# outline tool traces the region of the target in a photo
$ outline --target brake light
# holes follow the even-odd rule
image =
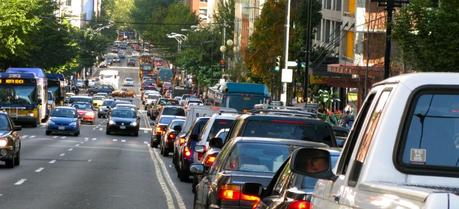
[[[160,134],[162,134],[163,131],[161,127],[156,127],[156,132]]]
[[[168,140],[174,140],[176,137],[177,136],[173,133],[170,133],[168,136]]]
[[[182,146],[185,142],[185,137],[180,137],[179,142],[180,146]]]
[[[204,146],[204,149],[202,153],[199,153],[198,151],[198,161],[201,161],[203,157],[207,150],[207,148],[208,147]]]
[[[208,155],[204,161],[204,166],[210,167],[212,166],[216,159],[216,155]]]
[[[312,206],[310,202],[305,200],[297,200],[289,204],[288,209],[309,209],[313,208],[310,206]]]
[[[189,160],[191,157],[191,152],[189,148],[187,147],[184,148],[184,153],[183,153],[185,157],[185,159]]]
[[[255,209],[258,205],[260,201],[260,198],[256,196],[248,195],[242,193],[241,190],[240,186],[236,185],[224,185],[219,188],[218,192],[218,196],[220,200],[225,201],[245,201],[252,202],[252,208]]]

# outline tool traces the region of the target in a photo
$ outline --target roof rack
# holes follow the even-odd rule
[[[263,114],[276,115],[287,116],[302,117],[313,118],[317,118],[317,114],[310,112],[296,110],[282,109],[256,109],[249,111],[253,114]]]

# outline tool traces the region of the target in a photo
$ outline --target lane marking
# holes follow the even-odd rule
[[[64,154],[66,153],[62,153],[58,156],[62,156],[61,157],[66,155]]]
[[[81,145],[79,144],[74,145],[77,147],[78,147]]]
[[[178,191],[177,188],[173,182],[167,170],[167,168],[164,163],[156,149],[153,149],[153,152],[149,147],[149,151],[154,153],[158,161],[166,179],[166,181],[174,194],[178,204],[179,208],[180,209],[186,209],[185,204],[182,197]]]
[[[139,130],[142,130],[147,132],[151,131],[151,128],[144,127],[140,127]]]
[[[86,137],[83,139],[87,140],[90,138]]]
[[[68,137],[65,136],[63,136],[59,138],[63,139],[66,139]]]
[[[42,167],[39,168],[34,171],[37,173],[38,173],[42,171],[43,170],[45,169]]]
[[[69,148],[68,151],[72,151],[73,149],[74,148]]]
[[[50,164],[54,164],[56,161],[57,160],[52,160],[48,162]]]
[[[22,138],[26,138],[30,136],[28,135],[23,135]]]
[[[166,197],[166,200],[168,209],[172,209],[175,208],[171,193],[168,188],[161,172],[158,164],[151,149],[147,146],[147,148],[149,151],[150,156],[155,168],[155,172],[156,176],[161,188],[163,191]]]
[[[123,143],[125,143],[127,141],[123,139],[123,140],[120,141]]]
[[[103,128],[99,128],[99,131],[103,131]]]
[[[86,142],[90,139],[86,139],[83,141],[87,141]]]
[[[114,139],[111,141],[116,142],[118,141],[118,139]]]
[[[4,196],[2,195],[4,194],[0,194],[0,197]]]
[[[143,131],[145,132],[143,133],[148,134],[148,131],[146,130]]]
[[[53,136],[54,137],[51,137],[55,139],[59,137],[57,136]]]
[[[88,159],[88,162],[92,162],[92,159]]]
[[[26,179],[20,179],[20,180],[13,184],[17,186],[22,184],[26,181],[28,180]]]
[[[35,135],[31,135],[30,138],[35,138],[36,136]]]
[[[148,142],[146,141],[144,141],[144,144],[148,145]]]
[[[97,138],[92,138],[93,141],[97,140]]]
[[[84,144],[86,142],[80,142],[80,144]]]

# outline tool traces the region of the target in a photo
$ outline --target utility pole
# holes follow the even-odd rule
[[[306,104],[307,104],[308,96],[308,85],[309,87],[308,80],[309,67],[310,59],[310,55],[312,34],[312,24],[311,20],[312,16],[311,14],[312,10],[312,1],[314,0],[308,0],[307,10],[308,10],[307,18],[308,18],[307,26],[306,39],[306,44],[305,63],[305,70],[303,76],[303,99],[305,103]]]
[[[390,67],[391,57],[390,59],[391,53],[391,40],[392,24],[393,16],[394,4],[394,0],[387,0],[387,12],[386,37],[386,41],[385,39],[386,44],[385,48],[384,67],[384,79],[388,78],[390,75]]]
[[[290,10],[291,0],[288,0],[286,12],[287,12],[286,17],[286,21],[285,28],[286,26],[285,42],[284,67],[284,69],[282,69],[282,74],[286,72],[283,71],[287,71],[288,65],[289,45],[289,29],[290,23],[289,25],[290,19]],[[281,100],[284,104],[285,107],[287,104],[287,82],[283,82],[282,85],[282,89]]]

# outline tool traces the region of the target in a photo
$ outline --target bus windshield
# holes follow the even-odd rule
[[[263,103],[263,101],[265,97],[260,95],[248,95],[234,94],[230,94],[226,98],[221,105],[222,106],[226,107],[227,103],[229,108],[233,108],[239,111],[239,112],[243,112],[245,110],[249,110],[253,109],[255,104]]]
[[[37,97],[37,87],[35,86],[9,86],[3,85],[1,86],[0,87],[0,104],[9,105],[14,104],[21,105],[25,105],[36,104],[38,100]]]

